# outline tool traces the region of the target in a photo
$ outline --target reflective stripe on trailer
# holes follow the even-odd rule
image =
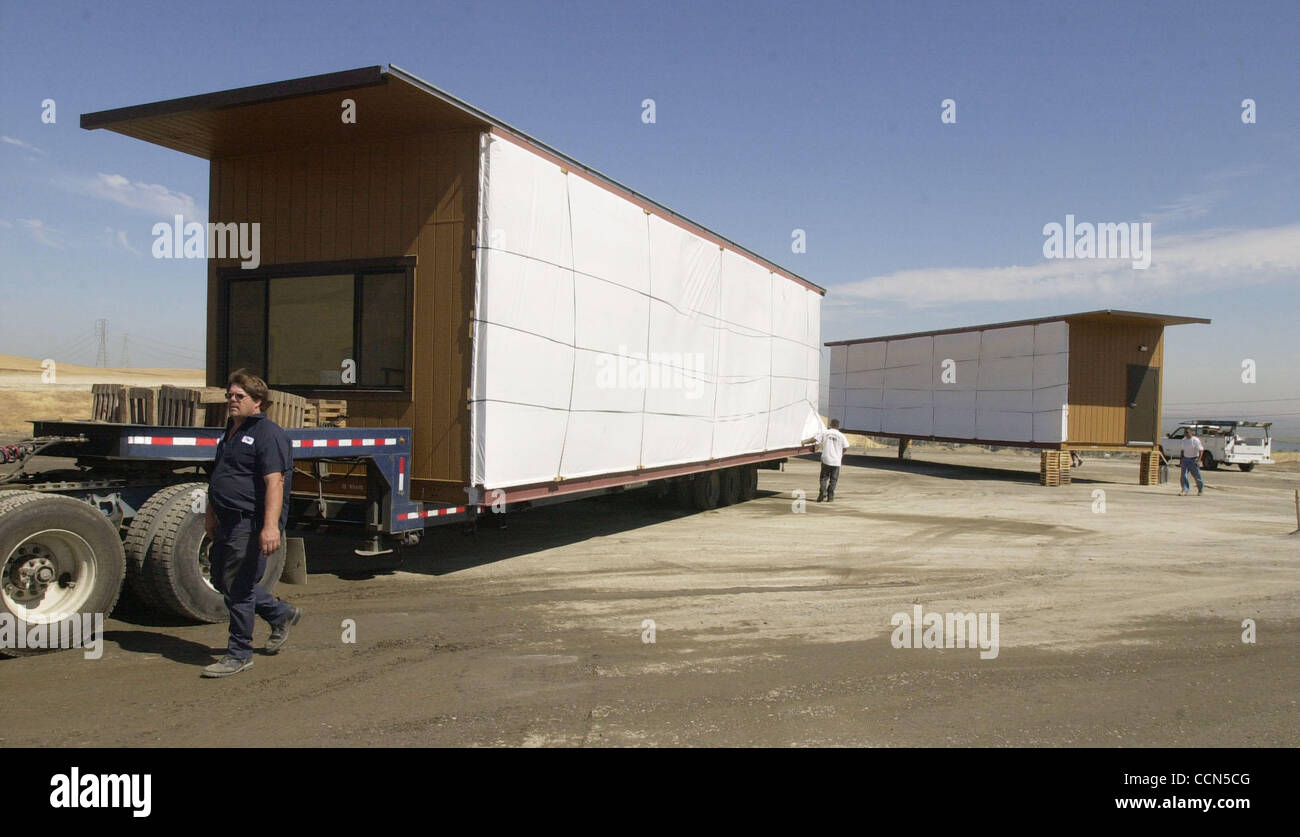
[[[292,447],[296,448],[307,447],[342,447],[365,446],[396,446],[399,441],[395,438],[385,438],[381,439],[371,438],[353,438],[349,439],[336,439],[292,440]]]
[[[413,512],[402,515],[403,519],[409,520],[439,516],[455,514],[465,512],[468,507],[450,507],[452,508],[435,509]]]
[[[185,437],[127,436],[127,444],[134,445],[161,446],[185,446],[189,447],[202,446],[216,446],[219,441],[215,438]]]

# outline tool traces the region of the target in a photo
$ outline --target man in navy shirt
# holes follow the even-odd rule
[[[226,432],[216,447],[214,467],[209,480],[206,527],[213,542],[210,550],[212,583],[223,595],[230,615],[228,652],[222,660],[203,669],[203,677],[225,677],[252,667],[252,635],[256,614],[267,620],[273,627],[264,651],[276,654],[288,638],[289,628],[301,620],[302,610],[272,597],[258,582],[265,572],[267,557],[280,549],[287,516],[292,474],[291,446],[285,432],[261,412],[267,401],[267,383],[241,369],[230,375],[227,391],[228,419]]]

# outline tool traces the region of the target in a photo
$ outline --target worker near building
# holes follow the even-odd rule
[[[1199,464],[1204,449],[1204,445],[1196,434],[1194,429],[1190,428],[1181,443],[1180,482],[1181,487],[1180,496],[1188,495],[1190,487],[1188,477],[1189,472],[1194,476],[1199,495],[1203,494],[1203,481],[1200,473]]]
[[[818,502],[833,502],[844,451],[849,447],[847,439],[839,429],[840,423],[838,419],[831,419],[830,428],[820,431],[814,436],[804,440],[803,444],[817,443],[822,447]]]
[[[292,449],[285,432],[264,414],[269,389],[263,380],[241,369],[230,375],[227,388],[228,419],[226,432],[216,447],[214,468],[210,474],[205,526],[212,543],[210,551],[212,584],[223,594],[229,613],[229,640],[226,656],[203,669],[203,677],[226,677],[253,666],[252,641],[256,614],[273,626],[264,652],[276,654],[288,639],[289,629],[301,619],[302,610],[272,597],[260,584],[269,557],[282,547],[292,475]]]

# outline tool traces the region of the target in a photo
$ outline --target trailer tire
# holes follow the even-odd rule
[[[753,499],[756,495],[757,491],[758,473],[758,468],[753,465],[747,465],[740,469],[742,475],[741,482],[741,502]]]
[[[688,509],[693,508],[693,486],[694,482],[692,478],[680,478],[675,481],[672,494],[675,504],[681,508]]]
[[[698,474],[692,480],[692,498],[694,507],[701,511],[713,509],[718,506],[721,484],[718,471],[713,470]]]
[[[30,625],[56,623],[78,614],[110,614],[121,593],[125,571],[125,560],[121,541],[115,527],[96,507],[70,497],[25,491],[0,494],[0,611],[13,616],[15,637],[19,631],[28,637]],[[55,649],[0,648],[0,656],[27,656]],[[43,583],[39,579],[46,574],[53,577]]]
[[[720,474],[719,506],[728,506],[733,505],[741,500],[743,489],[743,470],[740,466],[724,469]]]
[[[177,616],[200,622],[213,623],[225,621],[228,617],[223,595],[216,590],[209,578],[210,566],[206,557],[211,544],[205,529],[205,513],[194,511],[191,490],[207,488],[205,483],[186,483],[181,486],[184,490],[176,493],[157,517],[157,531],[149,548],[143,568],[144,586],[148,588],[151,601],[156,601],[161,608]],[[281,548],[267,559],[266,568],[260,583],[270,593],[283,570],[286,552],[283,543]]]
[[[1254,468],[1256,463],[1239,463],[1239,469],[1243,472],[1250,472]]]
[[[124,543],[126,558],[126,584],[128,591],[151,609],[165,611],[169,608],[158,598],[153,589],[144,579],[143,568],[150,549],[156,537],[161,520],[161,513],[179,495],[201,484],[194,483],[165,486],[153,494],[141,506],[128,528]]]

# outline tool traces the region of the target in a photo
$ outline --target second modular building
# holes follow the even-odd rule
[[[831,342],[829,417],[839,419],[846,431],[911,439],[1029,447],[1060,451],[1080,449],[1149,451],[1158,444],[1165,326],[1190,323],[1209,323],[1208,319],[1114,310],[1103,310],[971,327]]]

